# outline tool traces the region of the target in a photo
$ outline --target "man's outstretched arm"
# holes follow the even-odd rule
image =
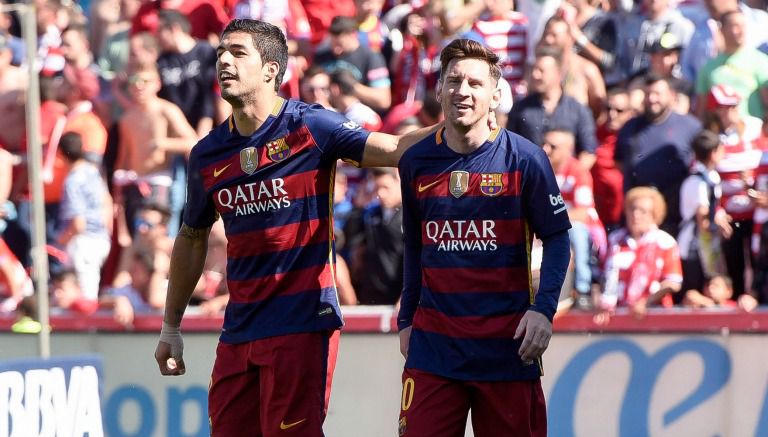
[[[182,318],[192,293],[202,273],[207,252],[208,238],[211,228],[194,229],[183,224],[176,238],[171,256],[169,280],[162,331],[155,353],[156,358],[162,375],[180,375],[185,373],[185,365],[183,359],[183,343],[179,329]]]
[[[373,131],[367,139],[361,167],[397,167],[400,159],[403,154],[408,148],[427,136],[435,132],[443,124],[441,123],[416,130],[407,134],[398,136]]]

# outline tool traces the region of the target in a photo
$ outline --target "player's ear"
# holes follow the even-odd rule
[[[437,102],[441,102],[442,96],[441,98],[442,86],[442,80],[440,79],[439,78],[436,87],[435,98]]]
[[[501,89],[497,83],[491,97],[490,105],[490,109],[493,110],[497,109],[499,107],[501,100]]]
[[[279,72],[279,64],[276,62],[270,62],[265,65],[264,73],[265,71],[264,78],[265,82],[268,82],[276,78]]]

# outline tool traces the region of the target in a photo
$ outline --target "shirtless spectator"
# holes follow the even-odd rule
[[[196,141],[197,135],[187,121],[179,107],[166,100],[159,98],[157,94],[160,88],[160,78],[155,64],[138,64],[131,68],[128,79],[131,104],[119,121],[119,134],[120,140],[115,178],[127,186],[123,189],[124,195],[116,199],[119,206],[124,207],[125,218],[129,233],[133,235],[135,231],[134,222],[136,211],[146,197],[157,200],[169,207],[172,178],[170,166],[170,154],[187,154]]]
[[[0,35],[0,115],[0,144],[4,145],[6,149],[15,154],[21,153],[25,148],[22,138],[24,132],[25,112],[24,113],[27,84],[27,74],[25,70],[12,64],[13,53],[7,38]]]
[[[560,50],[562,54],[563,93],[573,97],[582,104],[589,107],[594,115],[598,116],[602,110],[606,97],[606,89],[602,74],[597,65],[578,55],[574,51],[575,43],[568,23],[560,16],[553,16],[546,24],[539,45],[554,47]]]

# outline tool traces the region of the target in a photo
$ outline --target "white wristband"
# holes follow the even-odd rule
[[[160,341],[171,345],[171,356],[175,358],[182,356],[183,350],[183,342],[180,330],[180,327],[170,325],[163,320],[160,336]]]

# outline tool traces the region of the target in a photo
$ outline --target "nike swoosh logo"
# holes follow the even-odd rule
[[[439,183],[440,181],[441,180],[437,180],[429,184],[423,186],[422,187],[421,182],[418,187],[418,192],[420,193],[426,190]]]
[[[306,418],[298,421],[287,424],[285,424],[282,420],[280,424],[280,429],[282,430],[286,430],[294,427],[306,421]]]
[[[223,171],[224,172],[230,165],[231,167],[231,163],[220,169],[214,169],[213,175],[215,179],[216,178],[219,177]]]

